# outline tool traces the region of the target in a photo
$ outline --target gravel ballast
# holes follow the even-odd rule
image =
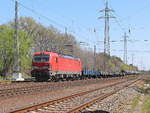
[[[130,87],[126,88],[109,97],[100,101],[97,103],[84,110],[85,113],[88,113],[96,111],[105,111],[107,113],[107,112],[110,113],[127,113],[131,112],[132,109],[130,103],[131,105],[132,99],[136,96],[140,94],[140,93],[135,90],[135,87]]]

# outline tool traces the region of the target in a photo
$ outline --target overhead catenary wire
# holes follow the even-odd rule
[[[135,53],[135,52],[146,53],[150,53],[150,50],[128,50],[128,52]],[[109,51],[118,52],[124,52],[124,50],[119,50],[113,49]],[[98,48],[98,50],[102,51],[104,49]]]
[[[61,28],[65,29],[67,25],[63,25],[57,22],[42,14],[34,9],[27,6],[26,6],[20,2],[18,2],[19,5],[24,8],[37,15],[38,16],[40,17],[38,18],[43,18],[49,21],[49,22],[61,27]],[[72,33],[78,36],[83,37],[87,39],[90,39],[88,38],[92,36],[89,36],[89,29],[86,28],[88,27],[80,23],[73,20],[73,21],[78,24],[75,25],[78,25],[77,28],[80,29],[79,31],[78,29],[78,33],[74,31],[76,30],[72,30],[73,32]],[[84,31],[86,32],[82,33],[81,33],[81,30]],[[14,2],[17,0],[10,0]],[[68,28],[67,33],[69,30]],[[83,29],[84,28],[86,29]]]
[[[127,17],[124,17],[123,20],[128,18],[132,19],[132,18],[137,16],[140,15],[141,12],[147,8],[149,8],[150,2],[150,1],[146,1],[148,2],[146,5],[139,9],[134,12],[134,15],[133,13],[131,17],[131,15]]]
[[[139,42],[150,42],[150,40],[144,39],[146,40],[127,40],[127,41],[132,43]],[[124,40],[112,40],[109,42],[115,43],[116,42],[120,42],[118,43],[123,42],[124,42]],[[97,41],[103,43],[105,41]]]
[[[48,17],[33,9],[24,5],[20,2],[18,2],[19,5],[28,10],[42,18],[43,18],[49,21],[49,22],[54,24],[64,29],[68,28],[65,26],[67,25],[63,25],[53,20]],[[82,37],[85,37],[85,38],[89,35],[86,35],[84,36],[82,33]],[[17,0],[10,0],[14,2]],[[81,33],[79,34],[78,32],[78,35],[81,35]],[[77,24],[80,25],[81,27],[81,24]],[[68,33],[68,30],[67,31]],[[75,32],[74,33],[75,35]]]
[[[65,29],[66,27],[66,26],[55,21],[46,16],[39,12],[34,9],[31,8],[26,6],[20,2],[18,2],[18,4],[29,11],[30,11],[35,14],[39,16],[40,16],[40,17],[45,19],[51,23],[52,23],[60,27]],[[10,0],[14,2],[17,0]]]
[[[116,12],[113,12],[114,15],[116,15],[118,17],[116,18],[116,22],[120,27],[125,32],[129,30],[129,34],[131,30],[131,24],[129,23],[129,28],[128,29],[125,29],[124,23],[122,21],[129,18],[131,20],[132,18],[140,14],[143,10],[149,7],[149,3],[150,3],[150,1],[147,1],[148,3],[144,6],[141,8],[140,9],[136,10],[136,12],[134,12],[134,14],[132,14],[132,16],[128,16],[121,19],[119,17]],[[112,8],[111,3],[110,6]],[[138,13],[137,13],[138,12]]]
[[[118,18],[115,18],[116,25],[117,23],[118,25],[123,32],[123,33],[126,32],[125,26],[124,25],[122,21],[116,12],[110,12],[114,14],[112,15],[114,15]],[[109,7],[113,9],[111,5],[112,4],[108,4],[111,6]]]
[[[127,32],[126,31],[125,29],[117,19],[119,17],[115,18],[115,21],[123,32]]]

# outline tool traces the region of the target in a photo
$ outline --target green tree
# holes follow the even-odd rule
[[[13,63],[13,59],[14,43],[14,37],[13,39],[14,33],[14,29],[4,25],[1,25],[0,28],[0,75],[5,76],[6,76],[7,73],[12,71]],[[32,46],[32,37],[31,39],[27,37],[26,38],[26,33],[22,31],[19,31],[19,39],[20,49],[19,47],[20,53],[20,60],[21,68],[22,70],[27,69],[29,68],[31,61],[31,56],[29,51],[30,49],[31,44]]]

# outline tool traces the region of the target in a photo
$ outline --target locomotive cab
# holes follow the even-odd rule
[[[43,52],[39,53],[34,54],[32,61],[32,69],[31,73],[32,77],[33,77],[37,80],[35,81],[47,81],[49,79],[49,75],[48,77],[49,73],[50,69],[51,71],[50,60],[50,54]]]
[[[42,54],[38,55],[34,55],[33,59],[32,63],[33,61],[32,69],[39,69],[37,70],[41,69],[42,71],[42,69],[46,70],[50,70],[49,59],[50,61],[50,55]]]

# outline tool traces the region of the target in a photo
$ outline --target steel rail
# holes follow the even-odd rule
[[[141,79],[138,79],[134,81],[133,82],[128,84],[129,85],[126,85],[123,87],[109,93],[103,94],[101,95],[97,98],[93,100],[82,105],[67,112],[68,113],[76,113],[80,112],[84,109],[96,103],[97,102],[106,98],[122,90],[125,88],[129,87],[131,85],[140,80]]]

